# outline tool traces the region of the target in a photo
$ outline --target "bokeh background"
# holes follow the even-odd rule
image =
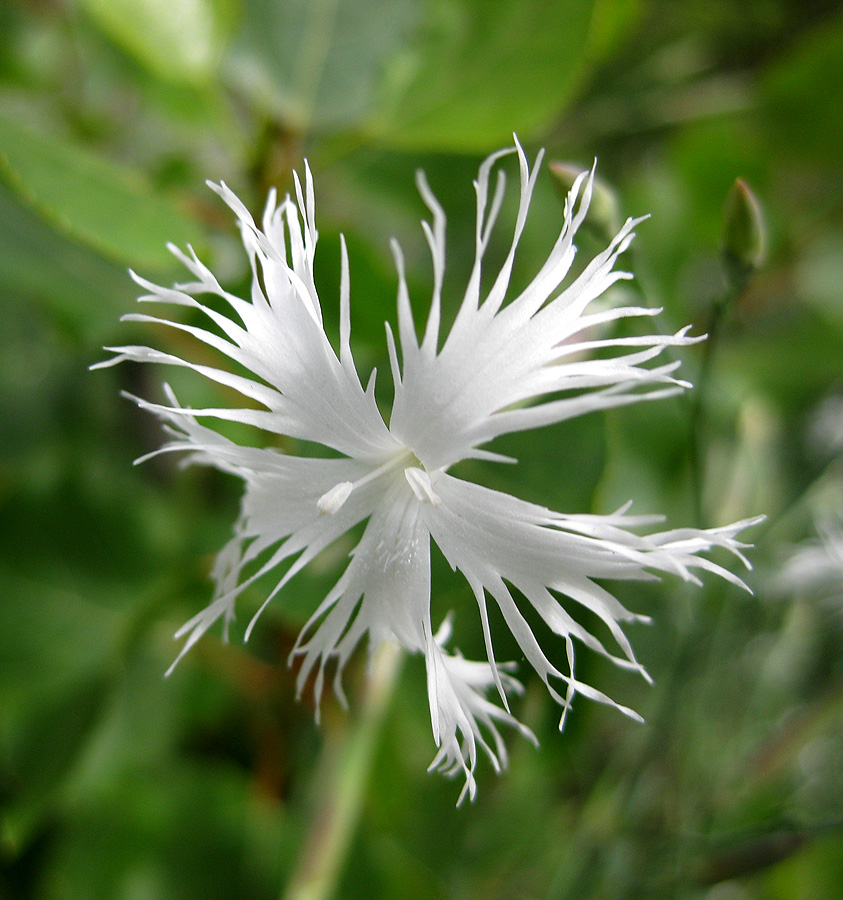
[[[597,415],[503,443],[520,466],[478,468],[469,475],[566,512],[608,512],[632,498],[635,512],[665,512],[670,525],[721,524],[761,512],[748,594],[710,578],[702,591],[674,581],[618,589],[628,606],[655,619],[629,634],[656,683],[652,688],[583,651],[578,674],[646,717],[643,727],[580,698],[560,737],[553,703],[527,668],[517,713],[542,738],[539,751],[512,733],[510,770],[499,778],[484,761],[477,802],[454,809],[459,785],[425,771],[434,754],[421,664],[408,659],[380,724],[368,722],[371,760],[354,775],[361,789],[342,852],[318,897],[546,900],[659,897],[716,900],[814,900],[843,894],[843,576],[820,596],[810,582],[780,578],[793,547],[843,511],[843,114],[843,9],[836,2],[589,0],[5,0],[0,11],[0,896],[15,900],[258,900],[280,896],[318,856],[320,819],[365,704],[365,659],[349,665],[350,713],[328,698],[319,729],[308,696],[297,704],[286,658],[303,620],[338,573],[348,546],[337,547],[270,605],[248,646],[209,633],[166,681],[161,677],[178,651],[171,634],[210,599],[209,568],[237,513],[240,488],[217,472],[180,469],[171,457],[130,465],[162,440],[158,426],[118,393],[159,397],[163,372],[127,366],[90,373],[105,344],[147,343],[193,354],[177,336],[117,321],[135,306],[128,266],[162,284],[184,277],[164,245],[192,243],[225,285],[244,290],[248,275],[230,215],[203,181],[225,179],[257,214],[271,185],[287,191],[306,156],[316,177],[319,287],[328,322],[337,322],[340,232],[350,245],[354,348],[361,371],[387,368],[382,322],[394,319],[395,276],[387,241],[402,242],[417,310],[425,310],[431,281],[413,173],[422,166],[450,216],[445,306],[456,307],[473,255],[473,176],[482,157],[519,136],[530,153],[597,169],[623,216],[651,213],[624,262],[638,277],[631,289],[663,309],[662,330],[719,323],[701,394]],[[725,197],[738,176],[756,193],[767,225],[768,259],[737,297],[725,288],[721,251]],[[559,228],[562,204],[547,172],[539,181],[515,276],[523,284],[541,262]],[[455,608],[458,645],[469,655],[483,651],[472,600],[459,580],[437,563],[434,608]],[[228,401],[184,370],[165,373],[186,401]],[[681,350],[684,377],[697,382],[706,352],[699,346]],[[598,221],[580,243],[586,258],[606,242]],[[496,253],[509,246],[512,196],[501,217]],[[498,659],[517,659],[517,647],[498,629]],[[243,599],[243,623],[263,599],[260,585]]]

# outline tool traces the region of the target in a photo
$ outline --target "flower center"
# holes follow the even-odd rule
[[[319,498],[316,505],[320,514],[332,516],[340,510],[354,490],[393,470],[403,468],[406,480],[417,499],[437,506],[442,502],[435,491],[430,477],[423,465],[411,450],[404,448],[379,466],[360,478],[353,482],[345,481],[336,484]]]

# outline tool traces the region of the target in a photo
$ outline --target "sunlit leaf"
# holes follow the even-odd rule
[[[219,0],[182,0],[174,3],[163,0],[82,0],[82,5],[105,33],[160,77],[171,81],[202,82],[211,78],[219,62],[223,46],[230,4]]]

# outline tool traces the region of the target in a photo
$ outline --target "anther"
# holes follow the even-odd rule
[[[317,502],[317,507],[320,514],[331,516],[340,510],[352,492],[353,486],[352,482],[345,481],[337,484],[321,496]]]
[[[404,475],[414,494],[420,501],[429,503],[434,506],[439,506],[441,503],[441,499],[436,493],[433,488],[429,475],[421,469],[417,467],[408,467],[404,469]]]

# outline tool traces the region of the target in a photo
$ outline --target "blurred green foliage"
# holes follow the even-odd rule
[[[836,896],[843,881],[843,625],[839,610],[771,588],[788,544],[811,534],[813,512],[839,504],[840,464],[833,451],[811,440],[812,413],[843,386],[843,181],[840,177],[843,13],[836,2],[785,0],[660,4],[650,0],[183,0],[13,0],[0,6],[0,800],[0,897],[21,900],[275,897],[294,872],[319,798],[321,747],[339,745],[355,721],[328,702],[318,731],[307,700],[297,704],[286,658],[302,622],[330,583],[349,547],[338,547],[273,604],[247,647],[208,635],[166,682],[161,677],[177,651],[169,636],[210,598],[209,567],[237,512],[238,487],[219,475],[157,460],[134,469],[129,462],[160,443],[157,425],[118,396],[121,389],[156,397],[158,374],[129,366],[88,374],[104,344],[150,341],[144,326],[118,324],[136,294],[125,266],[159,282],[181,277],[164,244],[192,242],[224,283],[243,288],[247,274],[230,220],[203,181],[225,179],[258,212],[270,184],[286,191],[306,155],[315,173],[320,233],[318,283],[328,321],[337,318],[340,231],[351,250],[353,342],[361,370],[386,367],[382,321],[393,318],[395,281],[387,240],[401,240],[416,298],[428,297],[430,277],[412,174],[421,165],[450,215],[445,303],[453,309],[473,258],[472,179],[481,156],[518,137],[553,160],[588,166],[595,157],[624,214],[651,213],[627,259],[649,304],[662,306],[665,331],[689,322],[706,331],[719,308],[716,347],[682,352],[685,376],[702,382],[702,397],[645,404],[505,441],[522,465],[478,473],[487,483],[571,512],[607,512],[632,497],[639,512],[666,512],[670,524],[721,523],[764,511],[748,598],[721,584],[622,586],[623,601],[656,621],[630,635],[656,683],[652,689],[582,653],[582,676],[645,715],[645,727],[580,701],[560,738],[554,709],[529,673],[520,715],[542,739],[539,752],[511,735],[511,769],[500,778],[482,770],[478,802],[455,812],[455,785],[424,772],[433,752],[421,667],[408,660],[385,722],[358,828],[335,892],[341,898],[680,898],[690,900],[793,900]],[[726,308],[720,252],[725,198],[736,178],[744,179],[761,203],[768,231],[768,262]],[[537,191],[514,277],[526,281],[557,233],[561,209],[546,173]],[[436,604],[457,606],[459,643],[469,657],[481,643],[467,589],[438,561]],[[188,397],[214,390],[177,371],[171,378]],[[360,660],[347,675],[354,696],[365,688]],[[497,656],[517,659],[516,647],[501,629]],[[178,334],[154,336],[177,350]],[[703,495],[693,503],[694,466]],[[584,257],[600,246],[584,235]]]

